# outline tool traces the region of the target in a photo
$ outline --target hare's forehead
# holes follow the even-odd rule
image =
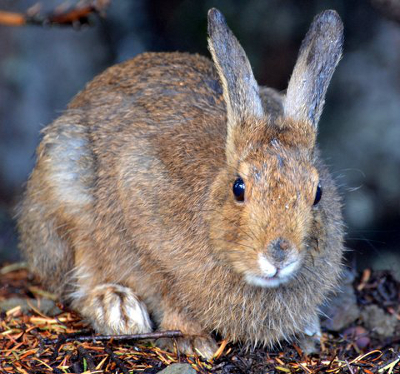
[[[245,179],[257,182],[265,181],[272,178],[285,180],[312,179],[318,179],[318,173],[311,160],[310,156],[303,152],[294,149],[281,151],[261,150],[261,149],[252,155],[250,154],[239,164],[239,172]]]

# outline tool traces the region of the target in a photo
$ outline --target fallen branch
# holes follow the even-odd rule
[[[111,0],[104,0],[93,1],[89,4],[84,6],[78,6],[74,8],[63,11],[55,11],[46,15],[40,15],[38,11],[32,12],[34,13],[28,11],[26,14],[13,12],[0,11],[0,24],[11,26],[22,26],[26,25],[45,26],[63,26],[79,28],[85,25],[90,25],[90,21],[89,17],[92,15],[97,15],[104,16],[105,9],[108,7]]]
[[[183,337],[182,331],[176,330],[169,330],[167,331],[162,331],[158,332],[137,334],[125,335],[90,335],[92,336],[74,334],[68,335],[62,335],[56,339],[43,339],[43,344],[59,344],[60,339],[62,342],[73,341],[85,342],[88,341],[108,341],[112,339],[113,341],[136,340],[152,339],[167,338],[176,338]]]

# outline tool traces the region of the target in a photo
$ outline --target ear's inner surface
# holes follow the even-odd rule
[[[260,97],[258,85],[255,79],[248,59],[242,47],[227,25],[224,16],[216,9],[211,9],[208,14],[209,48],[223,87],[223,93],[227,108],[228,124],[228,135],[233,126],[248,118],[264,118],[264,113]]]
[[[309,121],[315,127],[317,127],[319,119],[322,113],[326,92],[334,71],[342,55],[343,39],[343,25],[337,13],[332,10],[327,10],[316,16],[305,38],[302,43],[297,61],[292,76],[290,80],[284,105],[285,116],[300,121]]]

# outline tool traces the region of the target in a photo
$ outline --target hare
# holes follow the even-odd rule
[[[230,341],[272,346],[282,340],[319,334],[318,309],[328,293],[336,286],[341,269],[343,245],[343,229],[340,199],[331,176],[321,159],[316,144],[317,127],[323,107],[327,88],[342,52],[343,26],[336,11],[324,11],[315,18],[302,44],[286,94],[281,95],[272,89],[258,86],[245,53],[218,10],[212,8],[208,14],[209,48],[213,59],[182,53],[146,53],[110,68],[90,82],[72,101],[63,115],[46,128],[37,151],[37,162],[28,182],[26,193],[19,209],[18,224],[22,249],[33,271],[48,288],[70,303],[101,333],[119,334],[178,329],[185,335],[176,344],[182,353],[199,352],[209,358],[216,348],[212,331]]]

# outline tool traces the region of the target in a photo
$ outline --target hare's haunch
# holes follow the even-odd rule
[[[343,230],[339,199],[336,189],[315,145],[317,129],[330,79],[341,56],[343,38],[342,23],[335,11],[325,11],[316,17],[304,40],[285,96],[257,84],[245,53],[218,10],[212,8],[208,14],[210,59],[183,53],[147,53],[110,68],[90,82],[72,101],[63,115],[45,129],[37,153],[37,163],[28,183],[26,194],[20,207],[18,222],[22,249],[33,271],[50,290],[57,293],[88,319],[99,332],[117,334],[147,332],[153,329],[179,329],[187,336],[178,341],[178,348],[184,353],[199,352],[209,358],[217,346],[209,333],[216,331],[226,339],[251,344],[272,345],[283,339],[319,334],[318,307],[336,284],[341,266]]]

